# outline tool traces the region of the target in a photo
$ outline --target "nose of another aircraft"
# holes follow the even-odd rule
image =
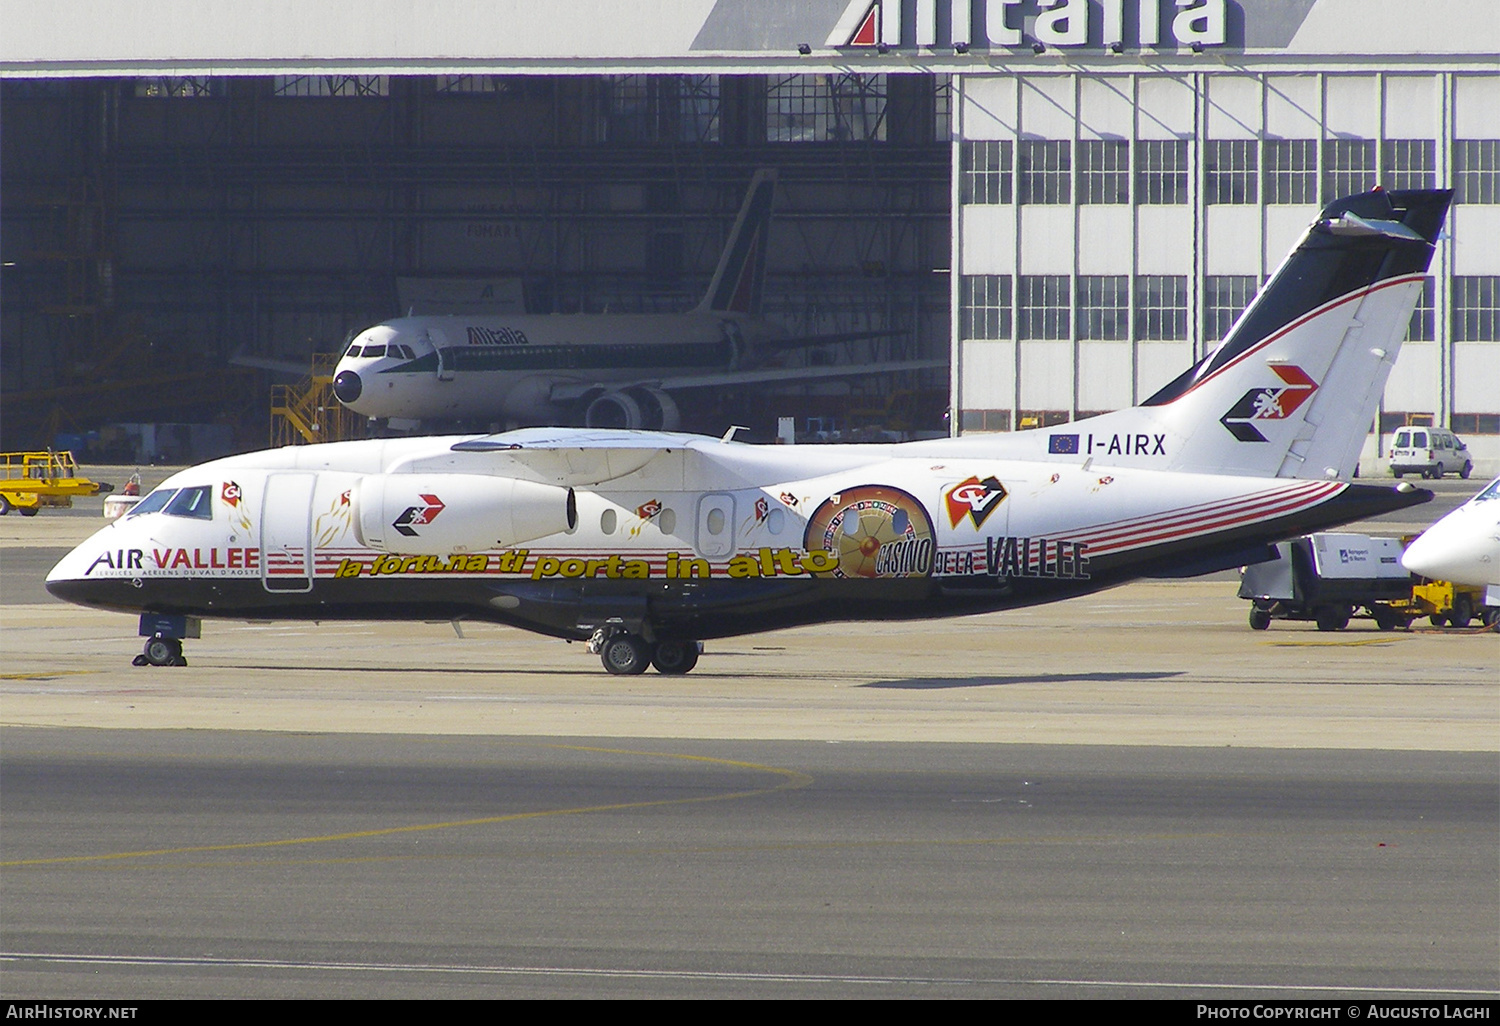
[[[1468,580],[1490,559],[1485,552],[1484,539],[1474,532],[1472,537],[1448,524],[1440,524],[1412,542],[1401,557],[1401,565],[1409,571],[1433,580],[1450,580],[1462,583],[1475,583]]]
[[[334,394],[339,401],[345,404],[349,404],[358,400],[363,391],[363,383],[358,373],[351,370],[342,370],[335,376],[333,386]]]

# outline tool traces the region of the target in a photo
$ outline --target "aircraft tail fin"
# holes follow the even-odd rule
[[[768,235],[777,175],[776,169],[760,169],[753,177],[706,294],[699,308],[703,310],[738,313],[759,316],[764,282]]]
[[[1402,343],[1452,197],[1452,190],[1376,190],[1329,203],[1211,354],[1136,408],[1077,423],[1126,453],[1164,456],[1156,465],[1181,470],[1295,478],[1350,478]]]

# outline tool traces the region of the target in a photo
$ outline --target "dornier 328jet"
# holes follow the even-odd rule
[[[473,419],[518,424],[580,423],[593,427],[676,431],[681,422],[676,395],[697,390],[931,369],[944,366],[941,360],[903,360],[861,365],[769,367],[766,359],[782,351],[894,335],[890,330],[787,337],[760,316],[771,217],[777,177],[773,169],[755,173],[703,300],[691,311],[670,314],[414,315],[387,321],[356,335],[334,369],[334,393],[343,405],[364,416],[412,421]]]
[[[1078,596],[1144,576],[1189,576],[1270,558],[1274,541],[1427,501],[1432,495],[1405,482],[1394,487],[1354,484],[1349,480],[1388,373],[1398,354],[1449,204],[1451,191],[1376,191],[1328,205],[1215,350],[1141,406],[1052,428],[890,445],[774,447],[683,434],[544,428],[484,436],[372,440],[293,447],[224,458],[179,473],[63,559],[48,576],[48,590],[69,602],[140,613],[146,663],[181,662],[181,637],[196,636],[199,618],[481,619],[589,642],[612,673],[684,673],[696,664],[703,640],[816,622],[921,618],[983,612]]]

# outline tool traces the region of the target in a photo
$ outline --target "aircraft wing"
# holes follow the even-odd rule
[[[625,384],[617,383],[606,386],[600,384],[560,383],[552,388],[551,399],[555,402],[566,402],[579,399],[589,392],[601,387],[613,390],[640,385],[654,386],[669,391],[725,386],[835,379],[885,373],[894,373],[947,368],[948,361],[943,359],[888,361],[871,364],[816,367],[773,368],[745,371],[730,371],[638,381]]]
[[[484,453],[491,471],[563,486],[589,486],[623,477],[640,469],[661,455],[684,446],[700,436],[590,429],[529,428],[471,439],[452,445],[451,450],[456,453]]]

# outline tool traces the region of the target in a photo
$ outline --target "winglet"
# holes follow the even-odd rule
[[[760,169],[753,177],[706,294],[699,307],[703,310],[729,312],[758,316],[764,283],[768,233],[777,176],[776,169]]]

